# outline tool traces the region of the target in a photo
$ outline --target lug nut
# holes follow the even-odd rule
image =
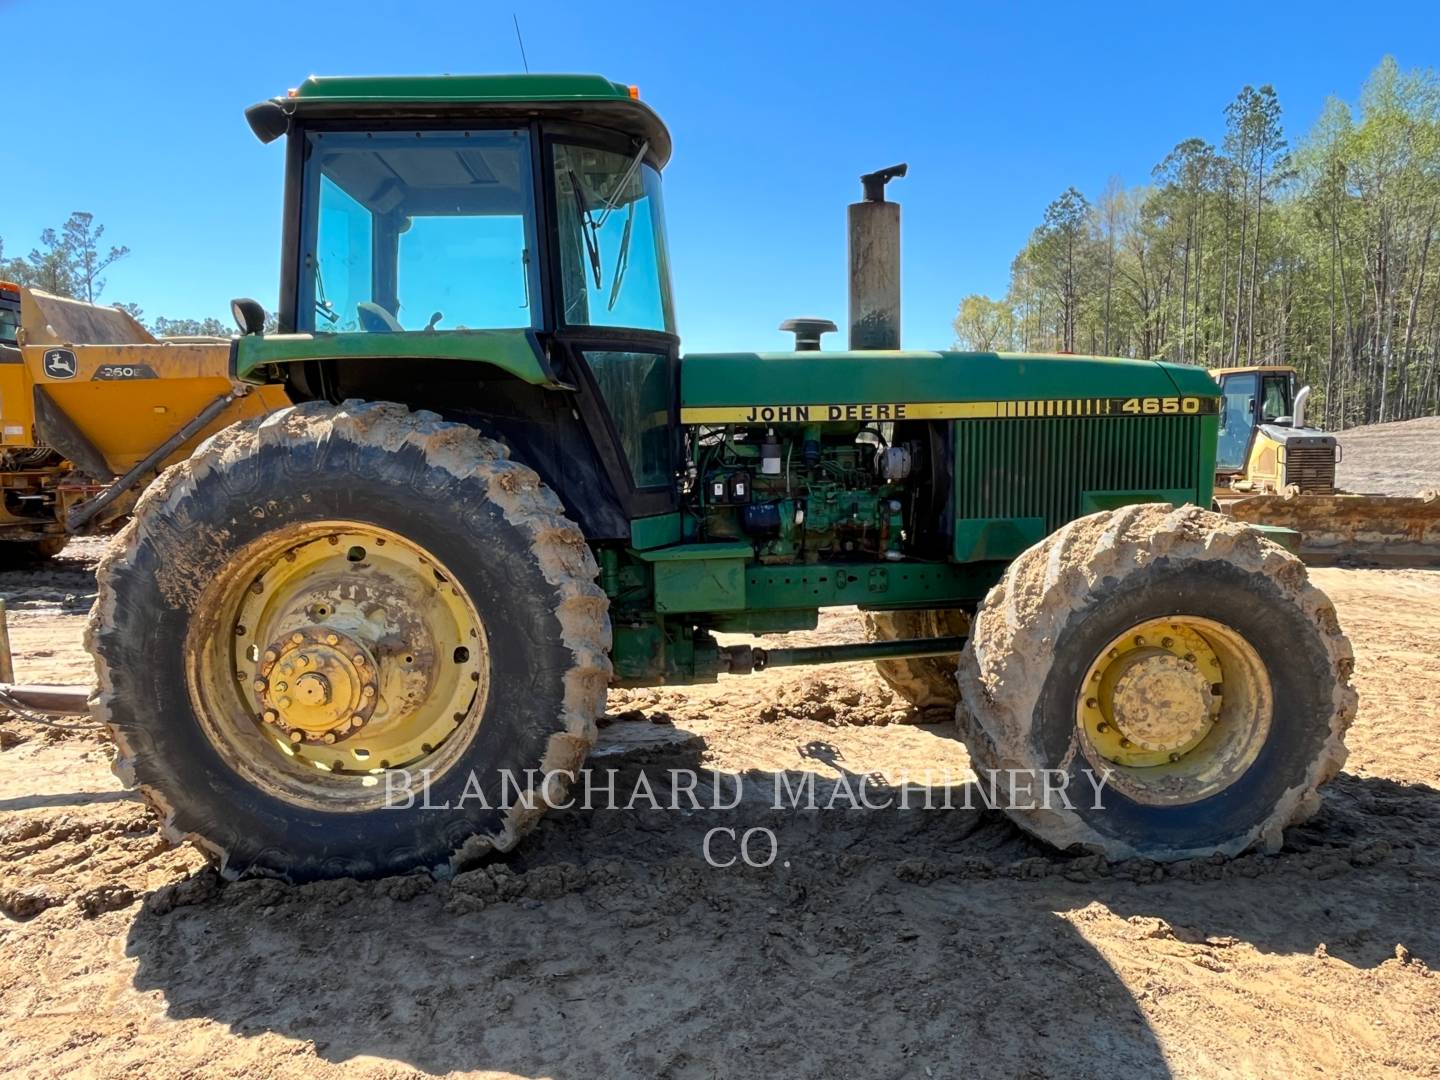
[[[269,663],[273,663],[278,658],[278,654],[273,650],[266,650],[263,656],[264,660]]]
[[[262,718],[265,723],[273,724],[277,722],[278,718],[278,713],[273,710],[266,710],[263,714]]]
[[[1173,638],[1167,637],[1163,637],[1161,643],[1162,647],[1167,648],[1171,648],[1173,645]]]
[[[1113,659],[1118,657],[1119,653],[1119,649],[1112,648],[1108,653],[1109,658]]]
[[[364,654],[356,652],[351,658],[354,664],[358,666],[363,666],[365,662]]]
[[[325,639],[326,643],[333,646],[338,644],[339,639],[337,635],[332,633],[326,635]]]
[[[292,634],[290,639],[292,643],[298,645],[303,643],[304,639],[303,635],[297,631],[296,633]]]
[[[1177,752],[1173,752],[1168,755],[1168,760],[1173,763],[1173,762],[1177,762],[1181,759],[1181,754]]]
[[[1144,636],[1138,635],[1134,638],[1134,642],[1136,646],[1143,646],[1146,644]]]
[[[289,709],[293,703],[289,697],[281,697],[277,703],[281,709]]]
[[[1108,732],[1110,729],[1110,725],[1106,722],[1102,721],[1096,725],[1097,732],[1102,733]]]
[[[1098,701],[1094,698],[1087,698],[1086,703],[1086,708],[1094,709],[1098,707]]]
[[[374,696],[375,692],[375,687],[367,685],[362,688],[362,697],[368,699]]]
[[[258,692],[263,692],[266,688],[267,684],[265,680],[260,678],[256,678],[253,683],[253,688]]]
[[[1131,747],[1132,745],[1131,741],[1127,738],[1120,738],[1120,746],[1127,749]]]
[[[300,743],[303,739],[303,734],[298,730],[292,730],[289,734],[289,738],[292,743]]]
[[[284,692],[288,690],[288,683],[281,681],[276,683],[276,690],[279,692]]]
[[[327,744],[333,744],[336,740],[336,735],[332,732],[326,732],[323,737],[323,741]]]

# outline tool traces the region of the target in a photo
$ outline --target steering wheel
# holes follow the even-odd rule
[[[357,310],[360,327],[364,332],[378,333],[389,332],[403,332],[404,328],[392,314],[381,306],[372,302],[362,302],[357,305]]]

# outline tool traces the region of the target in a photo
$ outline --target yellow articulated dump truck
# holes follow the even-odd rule
[[[72,535],[108,531],[119,524],[149,480],[168,465],[187,456],[200,440],[236,420],[268,412],[288,403],[279,387],[249,386],[231,377],[232,341],[223,338],[157,339],[126,312],[0,282],[0,567],[55,555]]]
[[[1292,529],[1301,534],[1300,554],[1306,561],[1316,565],[1351,561],[1403,565],[1440,565],[1440,498],[1432,494],[1411,497],[1343,492],[1337,486],[1336,472],[1343,453],[1337,436],[1310,426],[1305,422],[1309,387],[1299,387],[1297,369],[1284,365],[1259,365],[1211,370],[1222,392],[1216,467],[1215,502],[1219,510],[1248,523]]]

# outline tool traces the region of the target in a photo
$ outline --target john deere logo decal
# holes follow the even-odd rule
[[[53,379],[70,379],[76,376],[77,365],[74,353],[67,349],[52,349],[46,351],[43,358],[44,372]]]

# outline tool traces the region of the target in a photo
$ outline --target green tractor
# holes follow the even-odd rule
[[[237,300],[236,383],[282,387],[293,405],[221,430],[151,486],[103,562],[88,639],[100,680],[92,705],[119,745],[118,771],[162,814],[169,837],[195,839],[228,875],[265,874],[297,880],[446,868],[516,843],[587,757],[608,687],[688,684],[790,664],[867,660],[916,705],[953,708],[977,770],[1004,770],[1001,789],[1046,793],[1005,806],[1020,826],[1058,847],[1165,860],[1275,846],[1343,763],[1353,657],[1331,604],[1282,545],[1211,512],[1219,388],[1201,368],[1093,357],[911,351],[899,348],[899,208],[885,193],[903,166],[868,175],[851,215],[850,350],[820,350],[825,320],[793,319],[794,352],[680,355],[660,194],[671,136],[633,90],[595,76],[529,76],[317,78],[246,113],[261,141],[286,140],[280,330],[266,334],[259,304]],[[827,606],[859,606],[871,622],[867,640],[806,650],[720,645],[716,633],[760,635],[811,628]],[[506,798],[517,777],[539,777],[539,798]]]

